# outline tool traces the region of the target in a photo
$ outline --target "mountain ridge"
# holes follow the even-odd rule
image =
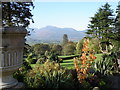
[[[34,31],[31,31],[30,35],[31,33],[31,35],[27,37],[27,42],[39,41],[37,42],[40,43],[41,43],[42,40],[42,42],[47,41],[51,41],[51,43],[54,41],[61,42],[63,38],[63,35],[66,34],[68,35],[68,39],[72,41],[78,41],[82,39],[84,36],[85,38],[86,33],[85,35],[86,30],[82,31],[78,31],[72,28],[61,28],[54,26],[48,26],[38,29],[34,28]]]

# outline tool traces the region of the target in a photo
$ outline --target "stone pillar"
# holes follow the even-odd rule
[[[0,89],[9,88],[16,86],[18,83],[18,81],[12,77],[12,74],[19,68],[20,68],[23,62],[22,59],[23,61],[23,51],[25,39],[24,40],[25,35],[26,37],[27,31],[25,28],[21,27],[6,27],[4,28],[0,28],[0,36],[1,36],[0,38],[2,38],[2,42],[0,42],[1,43],[2,43],[0,47]]]

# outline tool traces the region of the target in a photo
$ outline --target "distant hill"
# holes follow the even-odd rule
[[[65,34],[67,34],[69,39],[69,40],[74,41],[78,41],[83,38],[86,34],[84,33],[87,31],[83,30],[85,31],[78,31],[72,28],[60,28],[53,26],[47,26],[40,29],[34,28],[34,31],[32,31],[30,36],[28,37],[27,38],[27,43],[32,44],[44,42],[45,43],[52,43],[52,42],[56,43],[60,43],[62,41],[64,33]]]

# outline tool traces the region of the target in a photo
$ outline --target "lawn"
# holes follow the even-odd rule
[[[73,59],[69,59],[67,60],[63,60],[63,62],[59,64],[62,66],[67,68],[68,69],[74,69],[74,63]],[[101,59],[102,57],[101,58],[102,54],[95,54],[96,58],[97,57],[95,61],[97,61]],[[66,56],[61,56],[64,57]]]
[[[68,56],[57,56],[60,58],[65,58],[73,56],[77,56],[75,55],[70,55]]]
[[[67,60],[63,60],[62,64],[61,62],[60,65],[68,69],[74,69],[74,63],[73,59],[69,59]],[[96,58],[97,57],[95,61],[97,61],[101,59],[102,54],[95,54]],[[31,67],[33,67],[37,64],[31,64]],[[70,57],[68,56],[59,56],[62,57]]]
[[[62,66],[67,68],[68,69],[74,69],[74,64],[73,59],[68,59],[70,60],[63,60],[63,62],[59,64]]]

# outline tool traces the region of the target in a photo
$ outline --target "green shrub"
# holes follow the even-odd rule
[[[71,55],[75,54],[76,49],[75,44],[76,43],[74,43],[70,41],[71,42],[69,42],[64,45],[62,51],[64,56],[65,55]]]
[[[59,61],[58,55],[54,52],[50,52],[50,56],[49,54],[48,59],[54,61],[58,63]]]
[[[77,73],[75,69],[71,70],[71,72],[74,84],[75,88],[73,89],[78,90],[93,90],[94,87],[99,87],[100,89],[101,90],[109,90],[110,86],[108,86],[112,84],[111,83],[109,80],[106,76],[101,74],[102,73],[97,72],[93,73],[89,73],[87,74],[87,78],[82,81],[81,83],[79,82],[77,77]]]
[[[24,58],[26,62],[28,62],[30,64],[35,64],[37,61],[37,56],[33,53],[29,53],[28,56],[27,54],[25,58]]]
[[[25,79],[25,81],[27,88],[50,88],[54,89],[65,88],[72,88],[73,86],[71,76],[67,70],[61,67],[60,66],[59,64],[53,61],[52,62],[48,60],[43,64],[41,65],[39,64],[32,69],[27,75]]]
[[[39,58],[36,63],[37,64],[42,64],[46,62],[46,58],[44,56],[43,58]]]
[[[24,79],[28,71],[32,69],[29,63],[25,60],[23,60],[23,64],[22,67],[19,68],[13,75],[14,79],[15,78],[20,82],[24,82]]]
[[[82,85],[84,89],[82,90],[86,89],[84,90],[91,90],[95,87],[99,87],[100,89],[101,90],[109,90],[110,86],[108,86],[112,84],[111,83],[108,79],[108,77],[105,77],[107,76],[100,74],[102,73],[97,72],[93,74],[88,74],[88,76],[84,81],[82,84]]]
[[[117,73],[118,72],[118,68],[117,57],[116,53],[113,52],[109,54],[103,54],[102,59],[97,61],[96,63],[95,61],[95,69],[99,72],[104,75],[112,75],[113,73]]]

